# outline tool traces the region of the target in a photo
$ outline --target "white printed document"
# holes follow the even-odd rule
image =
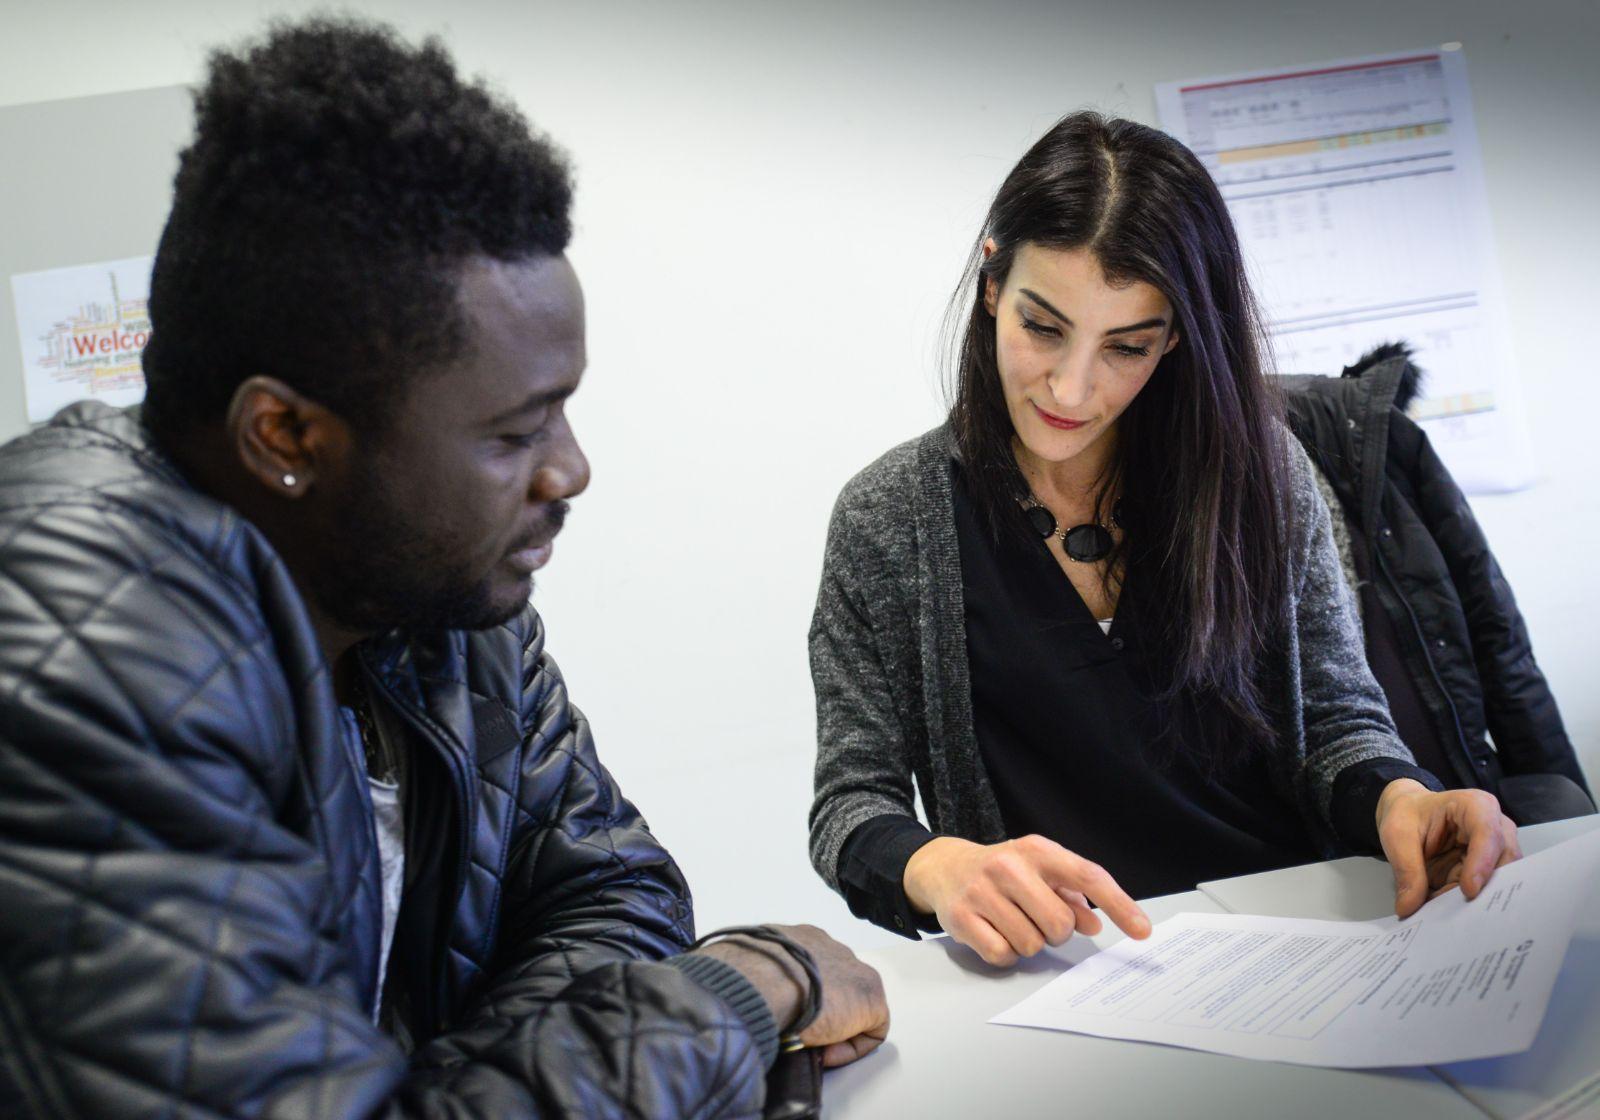
[[[1268,325],[1279,372],[1336,374],[1374,344],[1401,339],[1412,344],[1426,377],[1421,397],[1410,407],[1455,477],[1468,492],[1516,489],[1530,482],[1534,474],[1499,273],[1463,51],[1433,49],[1167,83],[1156,89],[1161,127],[1190,147],[1211,173],[1230,209]]]
[[[1478,898],[1468,903],[1458,889],[1436,898],[1403,923],[1392,916],[1368,923],[1186,913],[1160,923],[1147,941],[1123,940],[1073,968],[991,1022],[1161,1043],[1243,1057],[1331,1067],[1380,1067],[1450,1062],[1521,1052],[1534,1043],[1580,909],[1600,873],[1600,830],[1499,868]]]

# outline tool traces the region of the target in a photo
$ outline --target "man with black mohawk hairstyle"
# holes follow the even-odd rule
[[[597,759],[589,725],[568,697],[528,591],[589,471],[563,409],[585,369],[583,298],[569,260],[571,181],[563,158],[503,100],[461,79],[437,42],[411,49],[382,27],[321,20],[281,27],[244,51],[214,55],[154,268],[144,410],[78,404],[0,451],[0,950],[0,1096],[6,1116],[326,1117],[755,1116],[781,1031],[843,1063],[877,1046],[888,1020],[877,975],[813,927],[769,927],[694,950],[691,899],[679,871]]]

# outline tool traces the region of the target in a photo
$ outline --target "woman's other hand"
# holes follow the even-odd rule
[[[1521,857],[1515,824],[1503,814],[1495,797],[1481,790],[1453,790],[1434,793],[1412,779],[1397,779],[1386,786],[1376,807],[1379,838],[1396,880],[1396,915],[1406,919],[1426,902],[1458,884],[1468,900],[1477,897],[1496,868]]]
[[[916,909],[936,915],[943,929],[994,966],[1008,966],[1049,946],[1063,944],[1076,930],[1093,936],[1102,930],[1102,921],[1090,906],[1097,905],[1122,931],[1137,939],[1150,935],[1150,920],[1104,869],[1041,836],[1032,835],[990,846],[951,837],[937,837],[915,852],[907,864],[902,882],[909,900]]]

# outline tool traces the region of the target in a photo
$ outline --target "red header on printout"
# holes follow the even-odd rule
[[[1426,55],[1325,68],[1194,85],[1180,88],[1179,92],[1183,94],[1203,90],[1269,82],[1322,75],[1439,60],[1439,54]]]

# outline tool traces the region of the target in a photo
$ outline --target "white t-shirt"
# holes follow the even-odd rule
[[[381,1006],[386,969],[393,940],[404,881],[404,825],[398,783],[386,783],[369,777],[376,835],[381,867],[382,917],[377,1004]]]
[[[380,1013],[388,958],[392,944],[404,882],[404,822],[398,783],[381,781],[368,775],[368,780],[374,815],[375,836],[380,862],[382,926],[376,994],[372,1015],[376,1024]],[[340,706],[340,713],[347,742],[357,759],[365,759],[358,718],[351,708]]]

